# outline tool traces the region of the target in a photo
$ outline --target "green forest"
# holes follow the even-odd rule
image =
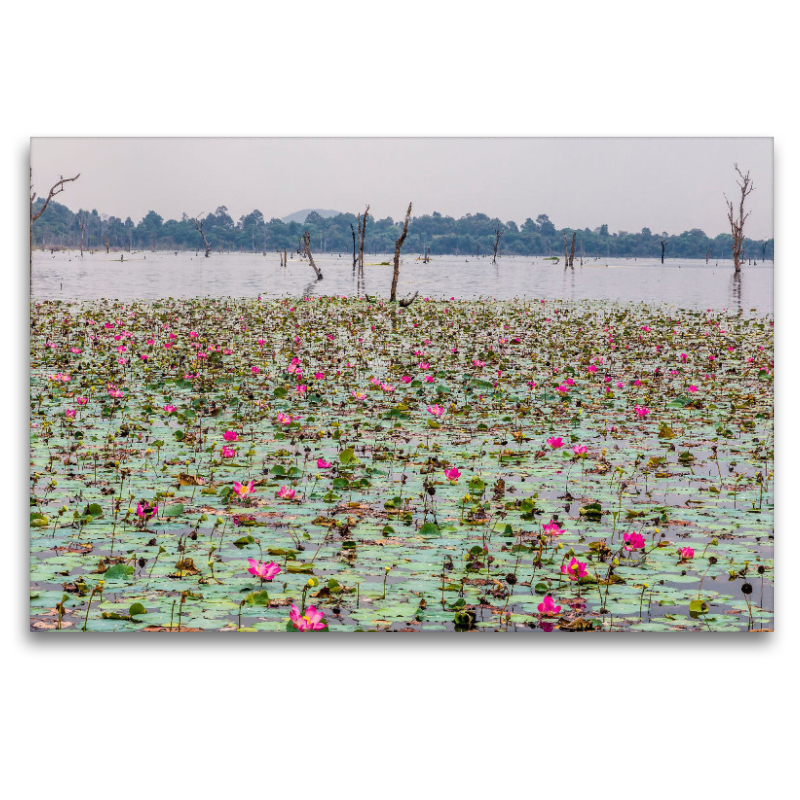
[[[484,255],[493,253],[497,230],[503,231],[498,245],[500,254],[532,256],[563,256],[565,235],[576,234],[576,258],[615,257],[660,257],[664,243],[666,258],[731,258],[731,237],[728,233],[709,238],[702,230],[694,229],[678,234],[656,233],[645,227],[638,233],[622,231],[611,233],[607,224],[594,229],[558,228],[544,213],[519,225],[513,221],[502,222],[483,213],[468,214],[458,219],[436,212],[412,218],[405,246],[406,252],[445,254]],[[180,220],[166,219],[151,209],[137,224],[132,220],[85,210],[74,212],[62,204],[52,202],[33,226],[33,245],[35,249],[51,250],[69,248],[125,250],[203,250],[202,239],[193,219],[184,214]],[[312,249],[319,252],[353,252],[353,232],[358,226],[356,213],[342,213],[326,218],[312,211],[303,223],[266,219],[258,209],[234,221],[224,205],[202,218],[203,230],[213,252],[261,252],[298,249],[300,238],[307,229],[310,233]],[[392,252],[403,223],[390,217],[375,219],[371,214],[367,221],[365,250],[368,254]],[[774,240],[745,240],[745,257],[760,261],[773,259]],[[40,198],[33,209],[38,210],[43,202]]]

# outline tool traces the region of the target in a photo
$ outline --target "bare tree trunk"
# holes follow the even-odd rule
[[[399,280],[400,260],[400,254],[402,246],[406,238],[412,210],[412,203],[409,203],[408,209],[405,218],[403,229],[401,235],[396,241],[395,245],[394,264],[393,277],[391,287],[390,300],[391,304],[397,301],[397,288]],[[406,304],[409,306],[413,299]]]
[[[367,204],[363,217],[358,214],[359,236],[359,244],[358,265],[363,268],[364,264],[364,257],[365,239],[366,227],[370,206]]]
[[[568,265],[568,253],[567,234],[565,230],[564,232],[564,255],[565,267],[569,266]]]
[[[742,263],[744,259],[744,225],[751,212],[744,213],[744,204],[747,197],[754,189],[749,171],[744,175],[739,168],[737,163],[733,165],[742,182],[737,181],[740,191],[740,200],[738,213],[735,217],[734,204],[725,197],[728,208],[728,219],[731,227],[732,241],[732,250],[735,272],[740,272]]]
[[[204,247],[204,255],[207,259],[209,257],[210,247],[203,229],[204,224],[204,220],[200,220],[196,217],[192,219],[196,228],[201,235]]]
[[[504,232],[504,228],[499,226],[494,229],[495,236],[495,240],[493,252],[493,259],[492,263],[496,265],[500,238],[501,238]]]
[[[664,264],[665,256],[665,251],[666,243],[665,239],[660,241],[661,249],[661,263]]]
[[[573,232],[569,256],[569,266],[572,267],[574,266],[575,249],[576,241],[576,232]]]
[[[78,223],[80,231],[80,251],[81,257],[83,257],[84,251],[84,240],[87,222],[85,212],[80,212],[78,215]]]
[[[353,227],[352,223],[350,223],[351,231],[353,242],[353,271],[355,272],[358,260],[357,255],[357,248],[356,233]]]
[[[310,231],[305,231],[302,238],[303,244],[304,246],[303,255],[307,257],[316,274],[318,281],[323,279],[322,273],[315,263],[311,251],[311,236]]]

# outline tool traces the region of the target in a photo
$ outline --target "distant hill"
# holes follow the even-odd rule
[[[303,223],[311,212],[315,212],[324,218],[328,218],[336,216],[342,212],[334,210],[315,208],[317,209],[303,209],[295,212],[282,218],[283,223],[287,223],[294,222]]]

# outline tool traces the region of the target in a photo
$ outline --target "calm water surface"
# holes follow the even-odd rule
[[[404,297],[419,289],[421,297],[466,299],[483,298],[509,299],[513,297],[662,302],[678,306],[724,309],[765,314],[773,312],[773,263],[744,266],[741,278],[735,279],[731,261],[709,262],[690,259],[669,259],[662,266],[658,259],[592,259],[570,269],[539,257],[505,256],[494,266],[489,257],[434,256],[427,265],[410,255],[402,261],[399,294]],[[388,255],[366,255],[363,280],[353,271],[350,254],[321,254],[314,257],[325,278],[317,283],[310,265],[295,255],[283,269],[276,254],[213,254],[208,258],[189,252],[126,252],[124,262],[119,262],[119,254],[34,252],[32,288],[33,298],[73,300],[115,298],[120,300],[217,296],[233,297],[365,294],[387,297],[391,281],[391,267],[379,264],[392,258]]]

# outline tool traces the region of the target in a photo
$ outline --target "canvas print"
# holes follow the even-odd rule
[[[769,138],[601,139],[106,139],[36,138],[31,141],[30,246],[30,628],[35,632],[310,633],[381,632],[514,633],[764,632],[774,630],[773,143]]]

